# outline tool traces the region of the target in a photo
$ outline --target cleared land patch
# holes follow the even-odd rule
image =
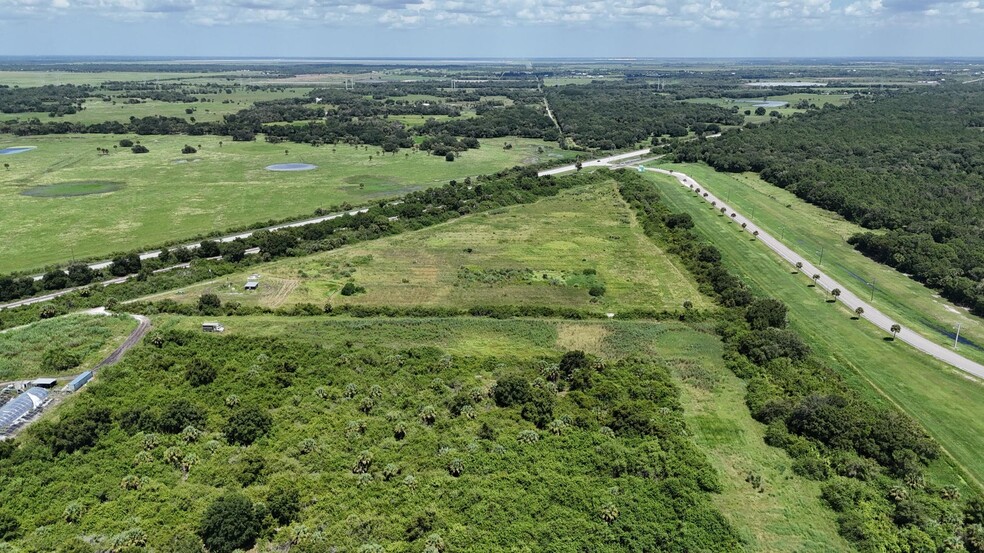
[[[609,183],[567,191],[533,204],[474,215],[427,229],[298,259],[289,259],[251,267],[249,271],[154,297],[194,303],[203,292],[217,293],[223,301],[268,307],[301,303],[385,306],[428,306],[529,305],[581,308],[604,313],[636,308],[679,310],[686,300],[698,308],[712,306],[685,273],[643,235],[633,216]],[[250,293],[242,289],[248,275],[261,274],[259,290]],[[366,290],[347,297],[339,292],[350,281]],[[287,281],[299,281],[286,298],[281,294]]]
[[[98,316],[78,314],[37,322],[27,327],[0,333],[0,382],[42,376],[58,376],[64,374],[74,374],[91,367],[115,349],[137,324],[130,316]]]

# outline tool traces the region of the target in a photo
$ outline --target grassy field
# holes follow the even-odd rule
[[[696,98],[683,100],[687,102],[711,104],[727,108],[736,107],[742,112],[749,109],[753,114],[745,116],[745,122],[758,123],[767,122],[772,118],[768,113],[775,111],[779,112],[784,118],[793,114],[805,111],[794,107],[802,99],[821,107],[827,104],[842,105],[850,100],[851,94],[818,94],[792,93],[792,94],[772,96],[763,96],[763,98],[745,98],[741,99],[721,98]],[[754,114],[756,104],[764,98],[768,101],[778,101],[789,102],[787,107],[766,107],[767,114],[760,116]]]
[[[953,347],[956,325],[961,324],[961,354],[984,364],[984,320],[969,313],[966,309],[949,304],[935,292],[892,268],[869,259],[855,250],[845,241],[850,235],[866,230],[845,220],[839,215],[804,202],[791,193],[762,181],[755,173],[737,174],[719,173],[703,164],[665,165],[667,167],[686,172],[720,198],[729,203],[767,232],[782,239],[791,248],[815,263],[819,261],[819,250],[823,249],[823,270],[857,295],[866,299],[872,296],[868,283],[874,281],[873,305],[891,317],[942,345]]]
[[[914,350],[903,343],[886,341],[883,333],[863,321],[852,320],[851,314],[839,304],[828,304],[822,291],[808,286],[810,282],[808,277],[791,273],[785,264],[764,246],[739,233],[739,228],[669,176],[650,174],[671,209],[692,214],[699,232],[720,249],[726,262],[737,271],[755,291],[783,300],[788,306],[790,323],[821,358],[877,401],[894,403],[921,423],[949,454],[953,462],[972,480],[969,484],[984,488],[984,458],[980,454],[980,436],[984,434],[984,420],[978,414],[984,401],[984,384],[967,379],[963,374]],[[950,459],[944,458],[944,462],[934,464],[933,470],[942,481],[966,484],[945,464]]]
[[[257,102],[302,96],[307,90],[293,88],[282,91],[264,90],[247,90],[236,86],[231,94],[221,93],[196,95],[202,102],[167,102],[147,100],[137,104],[127,104],[125,99],[108,92],[113,97],[113,101],[106,102],[99,98],[88,98],[83,104],[84,109],[77,113],[51,118],[47,112],[28,112],[12,114],[0,114],[0,120],[24,120],[36,118],[43,122],[77,122],[92,124],[108,121],[126,122],[132,117],[140,118],[157,116],[181,118],[187,120],[194,119],[200,122],[220,121],[224,115],[231,114],[250,107]],[[195,109],[193,114],[186,113],[186,109]]]
[[[80,85],[98,85],[111,81],[149,81],[186,82],[222,81],[228,78],[234,78],[239,79],[244,73],[237,71],[219,72],[185,73],[150,71],[145,72],[125,71],[90,72],[86,71],[75,72],[71,71],[0,71],[0,84],[9,86],[30,87],[49,85],[71,84]]]
[[[338,317],[287,317],[271,316],[221,317],[214,318],[226,327],[225,335],[263,337],[288,335],[293,339],[322,345],[327,348],[351,344],[353,348],[378,347],[401,349],[426,345],[437,347],[453,355],[509,357],[521,359],[531,359],[553,355],[573,349],[579,349],[606,359],[617,359],[639,355],[667,360],[719,352],[720,346],[715,336],[678,322],[618,321],[576,321],[541,319],[518,319],[504,320],[466,317],[444,318],[389,318],[357,319]],[[155,329],[199,330],[202,318],[171,315],[152,316]]]
[[[60,376],[64,374],[76,374],[98,363],[116,348],[136,326],[136,321],[128,316],[98,316],[77,314],[38,322],[27,327],[12,329],[0,334],[0,382],[44,376]],[[75,356],[80,362],[78,366],[50,374],[41,368],[44,353],[52,349],[63,351]]]
[[[484,147],[462,153],[454,163],[421,151],[381,155],[378,149],[343,145],[316,148],[308,145],[234,142],[224,137],[151,136],[134,138],[149,148],[151,153],[137,155],[124,148],[113,148],[121,136],[107,135],[60,135],[39,137],[0,137],[0,149],[12,146],[37,146],[33,151],[0,157],[10,167],[0,169],[0,204],[3,208],[3,224],[0,228],[0,272],[36,268],[74,258],[103,257],[117,251],[151,247],[162,242],[270,219],[311,215],[315,209],[345,203],[359,204],[506,168],[572,154],[558,149],[555,143],[516,138],[508,139],[515,147],[504,151],[500,139],[483,142]],[[22,192],[37,186],[80,181],[121,183],[124,188],[111,193],[72,197],[29,197]],[[309,172],[277,173],[263,169],[271,163],[311,162],[320,168]],[[184,144],[199,146],[197,155],[181,155]],[[110,155],[99,155],[96,148],[109,148]]]
[[[532,204],[475,215],[427,229],[299,259],[288,259],[250,268],[249,273],[237,274],[158,296],[194,303],[203,292],[215,292],[226,302],[232,301],[273,308],[296,303],[383,305],[414,306],[535,305],[582,308],[604,313],[633,308],[678,309],[687,299],[700,309],[711,305],[698,291],[687,275],[643,235],[632,214],[608,182],[596,186],[568,191]],[[261,274],[261,286],[255,295],[240,290],[248,274]],[[347,297],[337,293],[350,279],[367,291]],[[604,296],[593,300],[587,291],[596,284],[606,287]]]
[[[722,479],[725,490],[714,498],[716,505],[740,531],[749,551],[791,552],[848,551],[853,550],[837,532],[835,514],[820,500],[820,484],[793,473],[792,462],[784,450],[767,446],[763,440],[765,426],[753,420],[745,402],[745,384],[723,365],[720,342],[713,336],[694,336],[694,345],[689,356],[673,360],[669,364],[681,388],[685,417],[696,442],[706,454]],[[760,476],[764,483],[764,490],[756,493],[746,479],[751,473]]]

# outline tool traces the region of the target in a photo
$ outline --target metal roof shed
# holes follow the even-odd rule
[[[56,382],[56,378],[38,378],[33,381],[31,385],[43,388],[51,388],[55,386]]]
[[[74,392],[79,390],[83,386],[91,379],[93,375],[92,371],[86,371],[79,375],[70,382],[65,388],[70,392]]]
[[[47,397],[48,393],[45,389],[37,387],[32,387],[4,405],[0,409],[0,430],[4,430],[8,428],[21,418],[40,406]]]

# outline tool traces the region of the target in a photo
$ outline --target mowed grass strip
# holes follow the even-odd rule
[[[888,266],[875,262],[856,251],[845,241],[852,235],[866,230],[835,213],[827,211],[801,200],[792,193],[769,184],[753,173],[737,174],[720,173],[703,164],[663,164],[667,168],[681,171],[690,175],[718,197],[732,205],[756,224],[814,263],[819,262],[821,248],[823,252],[822,270],[856,294],[866,300],[872,296],[868,283],[874,281],[873,305],[905,326],[942,345],[953,347],[956,325],[960,325],[961,343],[957,350],[963,355],[984,364],[984,320],[969,313],[967,309],[952,305],[932,290]]]
[[[76,374],[95,365],[121,344],[138,323],[130,317],[123,315],[105,316],[81,314],[76,314],[37,322],[27,327],[11,329],[0,334],[0,382],[44,376],[59,376],[63,374]],[[45,370],[42,363],[45,353],[50,350],[56,350],[76,357],[80,362],[78,366],[51,373]]]
[[[453,355],[510,357],[520,359],[529,359],[547,356],[554,358],[561,352],[571,351],[572,346],[582,346],[583,351],[604,359],[614,360],[643,355],[674,362],[682,358],[703,363],[720,355],[721,345],[717,338],[699,328],[675,321],[633,321],[603,320],[573,321],[554,319],[498,319],[475,317],[385,318],[357,318],[330,316],[297,317],[269,315],[227,317],[207,317],[224,324],[225,334],[261,337],[288,335],[293,339],[321,344],[326,347],[345,346],[356,348],[381,346],[396,349],[412,348],[425,344],[439,348]],[[203,317],[163,314],[151,316],[155,330],[200,330]]]
[[[130,136],[150,149],[148,154],[135,154],[117,144],[123,135],[60,135],[38,137],[0,137],[0,146],[36,146],[35,150],[1,158],[10,168],[0,167],[0,203],[3,207],[3,223],[0,227],[0,272],[35,269],[74,258],[102,258],[119,251],[151,248],[165,242],[273,219],[311,216],[316,208],[348,203],[358,205],[481,174],[488,174],[517,165],[571,155],[549,142],[508,137],[514,148],[505,150],[500,139],[483,142],[481,148],[464,152],[453,163],[424,152],[403,151],[382,155],[378,148],[346,145],[315,147],[299,144],[268,144],[261,138],[255,142],[234,142],[223,136]],[[73,197],[30,197],[23,192],[36,187],[80,181],[115,182],[126,186],[114,192]],[[278,163],[312,163],[319,169],[305,172],[270,172],[264,167]],[[181,155],[185,143],[198,149],[195,155]],[[110,155],[99,155],[98,148],[110,149]]]
[[[153,297],[195,303],[203,292],[217,293],[223,301],[273,308],[299,303],[386,306],[426,306],[467,308],[479,305],[531,305],[585,309],[603,313],[639,308],[678,310],[688,300],[697,308],[708,308],[714,305],[699,292],[689,276],[643,234],[632,213],[609,182],[571,190],[536,203],[477,214],[430,228],[316,255],[255,266],[245,272]],[[255,293],[242,291],[248,275],[260,274],[260,288]],[[348,297],[340,294],[341,288],[350,280],[366,291]],[[592,287],[604,287],[603,295],[591,296]]]
[[[690,213],[694,218],[697,231],[721,251],[724,259],[757,293],[777,298],[787,303],[791,327],[801,334],[817,355],[875,401],[895,404],[919,422],[952,457],[958,468],[957,472],[948,470],[946,457],[931,468],[944,483],[958,483],[980,486],[984,479],[984,458],[980,454],[984,423],[979,414],[984,401],[984,384],[968,379],[964,374],[917,351],[902,342],[886,340],[886,334],[862,320],[852,320],[852,313],[838,303],[827,303],[824,292],[811,286],[809,276],[791,273],[788,266],[763,245],[741,232],[738,226],[669,176],[649,174],[669,207],[675,211]],[[960,482],[958,471],[963,471],[972,482]]]
[[[765,426],[753,420],[745,402],[745,384],[725,367],[722,361],[722,344],[713,336],[688,336],[701,347],[689,356],[670,359],[669,365],[681,388],[685,416],[696,443],[702,448],[721,478],[723,492],[713,498],[716,505],[735,526],[745,540],[748,551],[775,552],[802,551],[852,551],[851,547],[838,535],[834,512],[820,499],[820,483],[799,476],[792,469],[793,462],[783,449],[770,447],[764,443]],[[762,478],[762,488],[758,491],[749,481],[753,475]]]

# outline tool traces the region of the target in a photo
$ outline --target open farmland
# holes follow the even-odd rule
[[[223,301],[272,308],[299,303],[389,306],[473,307],[479,305],[529,305],[579,308],[604,313],[632,309],[679,310],[687,300],[699,309],[711,306],[681,269],[641,233],[633,215],[608,182],[588,188],[578,188],[532,204],[471,216],[428,229],[308,257],[250,267],[249,271],[158,296],[195,303],[202,293],[215,292]],[[254,273],[261,274],[261,285],[256,294],[241,291],[248,275]],[[344,297],[338,292],[350,280],[366,292]],[[589,292],[594,285],[605,288],[603,293],[593,297]]]
[[[0,169],[0,201],[4,207],[4,223],[0,229],[0,272],[37,268],[74,258],[103,257],[114,252],[142,248],[271,219],[307,216],[320,207],[365,203],[521,164],[569,156],[551,143],[510,137],[513,148],[503,150],[501,140],[485,140],[482,147],[462,153],[453,163],[427,153],[407,150],[394,154],[380,154],[379,148],[347,145],[316,147],[298,144],[270,144],[263,142],[235,142],[223,137],[133,136],[151,151],[141,155],[117,146],[120,136],[100,135],[57,135],[40,137],[0,137],[0,146],[36,146],[35,150],[0,158],[10,168]],[[116,192],[73,197],[31,197],[23,192],[41,185],[81,182],[111,182],[122,186]],[[320,166],[317,171],[278,173],[265,170],[266,165],[291,162],[311,163]],[[184,155],[180,152],[186,143],[198,148],[197,154]],[[97,148],[108,148],[110,155],[99,155]]]
[[[269,101],[302,96],[307,91],[302,89],[268,90],[264,89],[256,90],[241,88],[230,83],[230,93],[219,92],[212,94],[194,94],[201,101],[195,102],[169,102],[143,99],[138,103],[127,103],[125,98],[106,93],[113,100],[105,101],[99,97],[86,99],[83,103],[83,109],[73,114],[68,114],[53,118],[46,112],[25,112],[13,114],[0,114],[0,120],[25,120],[36,118],[43,122],[75,122],[89,124],[101,123],[108,121],[127,122],[132,117],[140,118],[157,116],[175,117],[202,122],[220,121],[224,115],[232,114],[252,106],[255,102]],[[194,111],[188,114],[189,109]]]

